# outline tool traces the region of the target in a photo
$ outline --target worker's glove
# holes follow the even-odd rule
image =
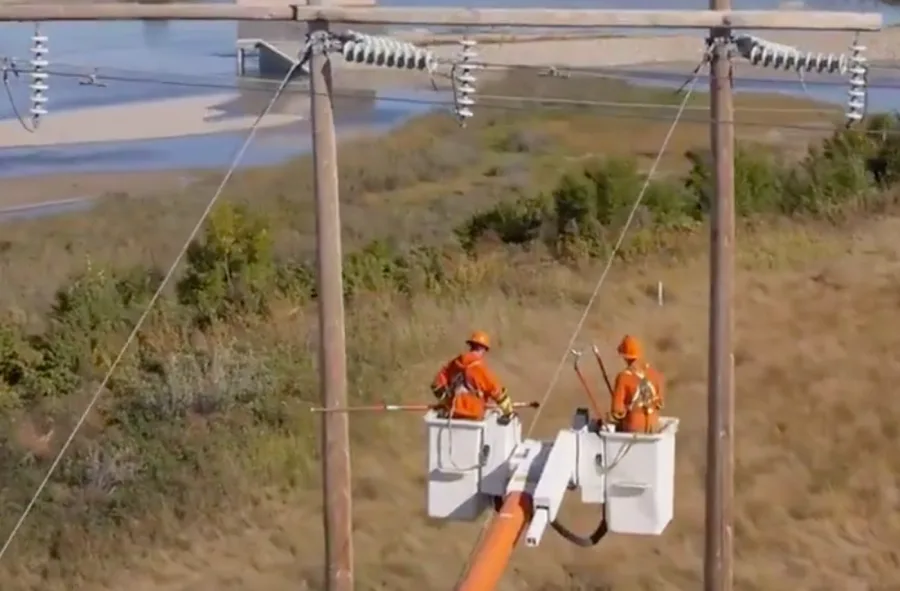
[[[442,386],[437,387],[432,387],[432,393],[439,402],[443,402],[449,393],[446,387]]]
[[[496,399],[497,406],[504,415],[510,415],[514,413],[514,408],[512,400],[504,387]]]
[[[512,420],[516,415],[515,413],[510,413],[506,414],[502,414],[497,420],[497,424],[501,426],[505,426],[509,425]]]

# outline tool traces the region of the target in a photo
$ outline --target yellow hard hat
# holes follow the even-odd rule
[[[625,335],[617,348],[618,353],[626,360],[636,360],[643,357],[642,347],[640,341],[635,337],[631,335]]]
[[[486,332],[482,331],[474,331],[470,336],[466,342],[469,346],[480,346],[486,349],[490,349],[490,337]]]

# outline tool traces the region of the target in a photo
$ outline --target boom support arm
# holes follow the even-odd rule
[[[513,492],[507,496],[497,515],[495,515],[475,551],[471,563],[455,591],[487,591],[495,589],[503,576],[519,538],[532,518],[533,513],[531,496],[524,492]]]
[[[548,457],[534,491],[534,517],[526,532],[526,546],[537,547],[546,529],[556,518],[567,490],[575,484],[576,479],[578,443],[576,433],[567,430],[559,432],[555,441],[550,449]]]

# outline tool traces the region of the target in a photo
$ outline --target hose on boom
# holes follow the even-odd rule
[[[600,540],[604,538],[608,532],[608,525],[604,516],[593,533],[588,536],[579,536],[563,525],[556,520],[550,522],[550,526],[562,537],[573,544],[583,548],[593,547],[598,544]]]

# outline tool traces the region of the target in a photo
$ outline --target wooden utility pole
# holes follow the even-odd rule
[[[336,134],[334,119],[331,65],[324,45],[314,43],[310,58],[310,90],[311,100],[317,245],[317,287],[319,310],[319,365],[322,405],[325,409],[347,407],[347,383],[341,235]],[[349,433],[349,418],[347,413],[322,413],[323,490],[326,573],[326,590],[331,591],[354,591],[353,568],[351,476]],[[317,20],[309,23],[309,32],[313,35],[327,33],[329,27],[326,21]]]
[[[706,525],[704,567],[704,591],[731,591],[733,586],[733,530],[734,372],[733,339],[735,219],[734,190],[734,113],[731,80],[731,28],[711,29],[710,85],[711,145],[714,161],[714,181],[715,195],[711,214],[708,398],[706,509]],[[730,10],[731,0],[710,0],[710,8],[716,10]]]

